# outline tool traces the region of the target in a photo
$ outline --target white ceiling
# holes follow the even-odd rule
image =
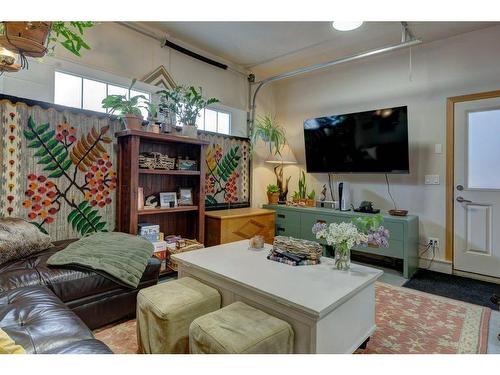
[[[256,74],[260,79],[301,67],[323,62],[391,44],[398,43],[401,39],[401,24],[397,22],[367,22],[354,31],[342,32],[334,30],[329,22],[155,22],[147,24],[166,33],[172,37],[248,69]],[[424,43],[495,25],[495,23],[479,22],[410,22],[409,27],[416,37],[420,38]]]

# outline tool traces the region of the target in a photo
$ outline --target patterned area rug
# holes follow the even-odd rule
[[[462,353],[486,353],[488,334],[488,326],[491,310],[487,308],[425,293],[405,288],[396,287],[383,283],[376,283],[376,318],[377,330],[370,340],[367,348],[356,353],[371,354],[428,354],[437,353],[441,354]],[[101,329],[95,332],[96,337],[106,343],[115,353],[124,354],[130,354],[137,353],[136,330],[134,319],[123,323]]]

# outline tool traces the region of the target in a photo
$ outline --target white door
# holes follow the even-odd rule
[[[454,269],[463,271],[500,278],[500,98],[487,99],[456,103],[455,110],[454,192]]]

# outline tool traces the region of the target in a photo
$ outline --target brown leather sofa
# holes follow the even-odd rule
[[[34,286],[9,290],[0,294],[0,326],[15,342],[23,347],[28,354],[109,354],[113,352],[103,343],[95,339],[89,328],[47,288],[42,286]]]
[[[0,266],[0,327],[29,352],[38,353],[96,353],[110,351],[105,345],[93,338],[90,329],[95,329],[116,321],[135,317],[136,297],[139,290],[157,283],[160,269],[160,261],[155,258],[151,258],[137,289],[126,288],[95,272],[48,267],[47,260],[51,255],[67,246],[72,240],[54,242],[55,246],[27,258],[6,263]],[[25,347],[23,343],[27,344],[29,348]]]

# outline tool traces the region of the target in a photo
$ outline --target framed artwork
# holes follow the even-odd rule
[[[163,207],[171,207],[169,208],[177,207],[177,193],[175,192],[164,192],[159,194],[160,200],[160,206]]]
[[[193,205],[193,198],[192,189],[190,188],[180,188],[179,190],[179,194],[178,205],[181,206],[189,206]]]

